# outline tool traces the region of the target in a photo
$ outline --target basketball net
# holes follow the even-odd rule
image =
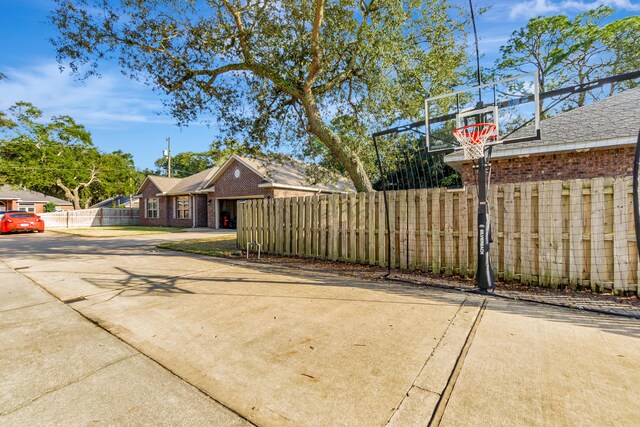
[[[487,141],[495,139],[497,136],[497,127],[495,123],[478,123],[476,124],[472,124],[455,129],[452,133],[453,135],[458,141],[463,149],[465,160],[471,160],[478,159],[484,156],[484,149]]]

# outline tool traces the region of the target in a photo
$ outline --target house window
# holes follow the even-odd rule
[[[179,196],[176,198],[177,216],[178,219],[182,219],[189,218],[190,207],[189,198],[188,196]]]
[[[35,213],[36,209],[35,208],[35,204],[31,203],[18,203],[18,210],[22,211],[31,212]]]
[[[156,198],[150,198],[148,199],[147,200],[147,218],[159,218],[158,205],[158,199]]]

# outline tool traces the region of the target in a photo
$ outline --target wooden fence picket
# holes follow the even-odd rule
[[[370,264],[411,270],[416,269],[438,273],[469,275],[475,274],[477,259],[477,190],[473,187],[460,191],[437,189],[387,191],[389,222],[388,226],[383,193],[337,194],[302,197],[250,200],[238,204],[237,245],[244,248],[249,241],[257,241],[263,245],[264,252]],[[595,290],[610,289],[617,293],[638,291],[640,263],[636,249],[632,206],[631,177],[621,178],[580,180],[494,185],[489,196],[493,242],[491,249],[493,269],[500,278],[555,287],[567,285],[574,287],[589,285]]]

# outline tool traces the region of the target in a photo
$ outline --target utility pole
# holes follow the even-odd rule
[[[167,157],[168,161],[167,166],[167,173],[168,177],[171,177],[171,139],[169,136],[167,139],[167,150],[163,150],[163,155]]]

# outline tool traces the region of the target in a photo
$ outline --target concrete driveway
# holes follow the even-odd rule
[[[196,256],[156,249],[152,244],[161,239],[197,238],[199,233],[192,233],[109,239],[91,239],[46,233],[42,235],[2,236],[0,254],[8,273],[23,275],[66,304],[58,308],[76,311],[184,381],[211,398],[212,410],[260,425],[276,426],[285,425],[441,425],[636,425],[640,412],[636,401],[640,391],[640,322],[495,299],[399,284],[362,281],[348,277]],[[30,308],[14,308],[0,314],[15,315]],[[229,424],[210,417],[208,424]],[[38,369],[53,369],[44,361]],[[29,408],[28,400],[19,408]],[[31,379],[38,388],[39,378]]]

